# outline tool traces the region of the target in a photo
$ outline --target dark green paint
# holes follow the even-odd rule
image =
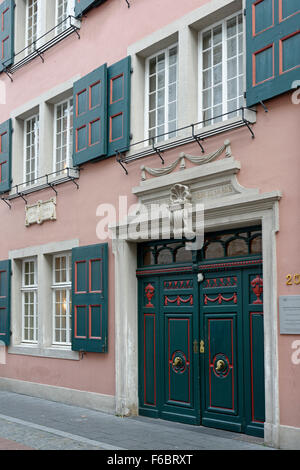
[[[251,282],[258,275],[262,276],[260,263],[256,267],[239,269],[203,271],[205,276],[204,282],[198,284],[196,274],[160,274],[143,277],[139,279],[139,388],[140,414],[193,424],[197,424],[260,436],[263,436],[264,408],[264,357],[262,304],[256,303],[258,297],[253,291]],[[189,366],[176,371],[172,366],[175,356],[187,359]],[[194,352],[193,346],[194,339],[199,344],[201,338],[205,343],[205,353]],[[154,295],[151,300],[151,307],[145,293],[145,288],[150,284],[154,289]],[[215,368],[218,360],[223,360],[226,366],[223,372],[216,373]],[[177,296],[186,301],[177,305]],[[192,293],[193,306],[187,301]],[[218,301],[219,293],[227,300]],[[205,301],[205,295],[211,299],[216,301]],[[201,262],[199,268],[201,273]]]
[[[11,183],[12,161],[12,126],[11,119],[10,119],[0,125],[0,136],[1,142],[0,146],[1,150],[0,157],[0,163],[1,167],[0,174],[1,175],[0,182],[0,193],[8,192],[11,188]]]
[[[100,5],[106,1],[107,0],[75,0],[75,17],[79,17],[83,15],[85,13],[92,8]]]
[[[107,351],[108,319],[108,244],[101,244],[75,248],[72,251],[72,350],[106,353]]]
[[[73,122],[73,164],[77,166],[100,157],[107,154],[107,65],[105,64],[95,70],[74,83],[73,92],[74,113]]]
[[[5,260],[0,262],[0,341],[8,346],[10,343],[10,326],[11,304],[11,260]]]
[[[13,63],[14,57],[14,0],[4,0],[0,6],[1,29],[0,32],[1,56],[0,65],[0,73],[5,68],[9,66]]]
[[[108,75],[108,147],[107,156],[111,156],[116,154],[116,151],[120,151],[124,152],[128,150],[130,142],[130,108],[131,86],[131,57],[129,56],[125,58],[109,67],[107,71]]]
[[[298,45],[299,41],[299,34],[283,41],[282,42],[282,70],[280,70],[280,40],[286,38],[299,30],[299,2],[296,0],[282,1],[282,11],[283,21],[280,21],[279,0],[265,0],[259,3],[255,0],[247,0],[246,7],[246,62],[247,88],[246,92],[247,106],[251,106],[279,95],[292,89],[293,82],[299,79],[300,54]],[[255,72],[253,62],[256,63]],[[255,33],[253,36],[253,29]]]

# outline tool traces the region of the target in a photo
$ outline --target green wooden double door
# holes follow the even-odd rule
[[[139,414],[158,418],[263,436],[263,429],[265,408],[264,391],[263,291],[263,286],[261,265],[248,269],[237,269],[204,273],[204,279],[199,283],[197,274],[189,273],[161,273],[149,276],[145,272],[139,281]]]

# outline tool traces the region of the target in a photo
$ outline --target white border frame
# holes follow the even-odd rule
[[[178,41],[173,44],[153,54],[146,59],[145,64],[145,111],[144,120],[145,124],[144,135],[144,139],[148,141],[149,125],[149,68],[150,60],[155,57],[163,53],[165,54],[165,101],[164,105],[165,109],[164,124],[164,133],[167,133],[169,131],[168,124],[169,120],[168,117],[169,99],[168,101],[169,85],[169,50],[177,46],[176,78],[176,123],[178,123],[178,76],[179,58]],[[169,139],[168,135],[165,135],[161,141],[164,141]],[[149,145],[145,141],[145,146]],[[157,94],[158,89],[154,90]],[[156,105],[155,111],[157,111],[157,107]],[[155,127],[158,127],[157,122]]]
[[[245,19],[242,9],[233,14],[226,17],[222,20],[212,24],[198,33],[198,121],[202,121],[202,111],[203,113],[202,104],[203,80],[202,76],[203,74],[203,55],[202,40],[204,33],[211,30],[217,26],[222,25],[222,82],[221,80],[222,88],[222,114],[226,113],[228,112],[227,103],[228,90],[227,89],[227,74],[228,66],[227,66],[228,60],[226,43],[227,45],[227,33],[226,22],[231,19],[241,14],[242,15],[243,33],[243,94],[246,90],[246,64],[245,41],[245,30],[246,26]],[[229,117],[223,116],[221,122],[231,118]],[[246,102],[245,98],[243,98],[243,106],[245,106]],[[226,67],[223,67],[225,63]],[[211,68],[213,69],[213,64]]]
[[[71,115],[70,110],[70,101],[73,100],[73,95],[69,95],[71,96],[59,102],[54,105],[54,113],[53,120],[54,118],[53,127],[53,173],[57,174],[55,176],[62,174],[65,170],[59,170],[61,171],[56,170],[56,151],[57,149],[56,145],[57,129],[57,107],[62,105],[67,102],[68,103],[67,122],[67,151],[66,168],[71,167],[71,158],[69,150],[71,144],[72,146],[71,150],[73,150],[73,139],[70,139],[70,119]],[[74,102],[73,104],[73,117],[74,115]],[[71,154],[72,156],[72,151]]]
[[[21,284],[22,302],[22,343],[34,344],[38,344],[38,327],[37,329],[38,321],[38,300],[37,296],[38,288],[37,276],[38,278],[37,265],[37,260],[35,256],[30,258],[24,258],[22,261],[22,286]],[[24,326],[25,314],[25,306],[24,297],[26,292],[34,292],[34,325],[33,329],[34,333],[34,340],[24,340],[24,332],[25,324]],[[34,262],[34,284],[29,286],[25,286],[25,262]]]
[[[40,158],[39,160],[40,144],[40,116],[38,112],[29,117],[24,120],[23,139],[23,174],[24,182],[27,188],[35,185],[37,180],[39,176],[39,164]],[[37,136],[35,132],[35,142],[34,146],[35,150],[35,172],[34,179],[27,182],[26,173],[26,150],[27,134],[26,129],[28,121],[33,121],[31,120],[35,119],[35,124],[38,124],[38,129]]]
[[[70,251],[74,248],[79,246],[79,239],[73,239],[36,246],[15,250],[9,252],[9,258],[12,262],[12,269],[14,273],[13,280],[11,287],[11,328],[12,332],[11,344],[8,348],[8,353],[12,354],[51,358],[79,360],[79,352],[71,350],[70,346],[60,346],[52,344],[52,306],[51,302],[52,298],[52,294],[51,287],[53,279],[52,270],[52,259],[50,268],[45,257]],[[38,344],[34,344],[22,343],[21,336],[21,317],[20,288],[22,280],[22,271],[20,274],[17,263],[21,262],[24,258],[37,258],[38,292],[38,300],[40,316],[38,325],[39,331],[39,337]]]
[[[66,346],[71,347],[71,340],[72,342],[71,333],[72,322],[71,313],[69,307],[72,296],[72,273],[70,273],[70,266],[72,270],[72,256],[71,252],[65,252],[61,253],[57,253],[53,255],[52,264],[52,287],[51,285],[52,293],[52,344],[55,346]],[[56,303],[55,300],[55,296],[56,292],[62,290],[66,290],[66,336],[67,342],[61,342],[55,341],[55,307]],[[66,257],[66,282],[59,283],[55,282],[55,259],[65,257]]]

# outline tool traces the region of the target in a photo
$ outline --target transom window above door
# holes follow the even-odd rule
[[[146,59],[146,138],[150,140],[151,145],[153,137],[156,143],[172,137],[176,136],[175,130],[177,126],[177,91],[178,73],[177,69],[178,61],[178,48],[176,44]]]
[[[244,50],[243,15],[240,13],[226,19],[199,33],[199,110],[200,112],[199,121],[204,121],[203,125],[210,125],[235,116],[238,114],[236,110],[244,105]]]

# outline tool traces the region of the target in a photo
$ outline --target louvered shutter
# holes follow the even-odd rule
[[[11,171],[12,161],[11,163],[12,157],[12,132],[11,119],[8,120],[0,125],[0,193],[8,192],[11,188]]]
[[[96,352],[102,353],[107,352],[108,308],[108,244],[98,244],[89,246],[74,248],[72,251],[72,350]]]
[[[108,151],[107,155],[110,156],[115,154],[117,150],[124,151],[128,150],[130,142],[130,112],[131,78],[131,57],[129,56],[114,64],[108,68]]]
[[[0,261],[0,339],[5,345],[9,345],[10,341],[10,296],[11,274],[11,260],[6,260],[4,261]]]
[[[246,17],[247,84],[247,105],[250,106],[283,93],[291,89],[294,81],[299,80],[300,54],[300,15],[299,0],[247,0]]]
[[[78,17],[85,13],[91,8],[95,6],[98,6],[105,2],[107,0],[75,0],[75,16]]]
[[[14,0],[4,0],[0,5],[0,11],[1,19],[0,28],[1,50],[0,73],[6,67],[7,67],[13,63],[14,45]]]
[[[74,83],[73,94],[74,111],[73,126],[73,163],[76,166],[100,157],[107,154],[107,65],[103,65]]]

